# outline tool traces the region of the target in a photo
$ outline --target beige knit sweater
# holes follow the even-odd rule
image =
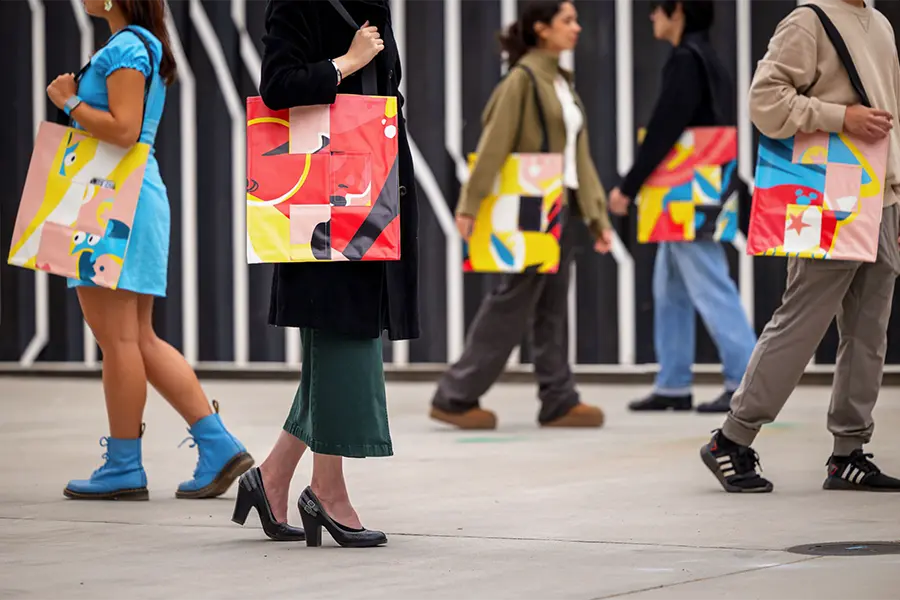
[[[796,9],[778,25],[763,59],[759,63],[750,89],[750,111],[753,122],[762,133],[773,138],[787,138],[800,132],[840,132],[843,128],[846,107],[860,101],[840,60],[815,13],[809,9]],[[873,107],[890,112],[895,116],[886,175],[885,206],[896,203],[900,197],[900,65],[892,26],[883,14],[871,7],[858,7],[842,0],[814,0],[829,16],[844,39]]]

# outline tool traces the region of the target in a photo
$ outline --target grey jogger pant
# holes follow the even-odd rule
[[[827,424],[834,437],[834,454],[846,455],[870,441],[874,427],[872,413],[880,390],[887,343],[887,328],[891,312],[895,280],[900,270],[900,248],[898,244],[898,224],[900,204],[884,208],[880,232],[877,259],[875,263],[789,259],[787,285],[781,304],[759,338],[742,381],[732,400],[730,413],[722,430],[726,437],[742,445],[750,445],[763,425],[773,422],[797,384],[835,315],[840,336],[831,402]]]
[[[571,264],[574,257],[576,230],[568,223],[562,231],[560,264],[557,274],[522,273],[504,276],[500,285],[484,299],[469,330],[466,346],[461,357],[440,379],[432,404],[443,411],[459,413],[478,406],[480,397],[493,385],[504,369],[512,351],[531,328],[534,370],[539,384],[539,398],[542,404],[538,419],[543,424],[564,415],[580,402],[568,359],[568,294]]]

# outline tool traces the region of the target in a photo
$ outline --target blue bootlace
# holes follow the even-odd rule
[[[202,471],[203,460],[203,456],[202,447],[199,447],[198,451],[198,460],[197,464],[193,473],[193,478],[197,478]],[[190,442],[189,448],[194,448],[198,447],[198,445],[194,437],[189,435],[178,445],[178,448],[181,448],[185,443]]]
[[[96,469],[92,475],[92,477],[102,472],[108,465],[109,454],[107,449],[100,457],[105,461],[98,469]],[[99,439],[99,445],[104,448],[108,448],[108,442],[109,438],[106,436],[104,436]]]

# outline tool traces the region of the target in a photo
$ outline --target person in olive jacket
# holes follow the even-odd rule
[[[267,7],[260,91],[263,101],[272,110],[334,103],[337,94],[362,94],[366,67],[375,67],[378,95],[398,97],[399,110],[399,215],[401,226],[401,260],[277,264],[274,269],[269,322],[276,326],[301,328],[303,356],[301,382],[281,435],[265,462],[241,478],[234,519],[242,524],[250,507],[255,506],[268,536],[277,540],[303,540],[304,531],[286,524],[289,484],[305,448],[314,452],[311,486],[302,493],[299,504],[308,545],[320,545],[323,526],[341,546],[376,546],[387,542],[385,534],[363,528],[349,498],[342,471],[342,457],[387,457],[393,453],[386,406],[381,337],[385,330],[393,341],[419,337],[418,292],[417,204],[413,169],[399,89],[401,75],[397,47],[392,33],[389,0],[343,0],[332,2],[308,0],[270,0]]]
[[[463,238],[468,239],[481,201],[490,194],[502,165],[512,152],[539,153],[545,140],[550,152],[564,155],[564,182],[568,199],[562,235],[560,264],[557,274],[522,273],[504,276],[502,284],[485,299],[469,331],[467,345],[459,361],[442,376],[432,402],[431,418],[464,429],[495,429],[496,415],[479,407],[479,399],[492,385],[504,369],[510,354],[531,325],[534,353],[534,368],[538,380],[541,405],[538,420],[542,426],[599,427],[604,422],[601,409],[581,403],[568,360],[568,334],[567,293],[575,243],[572,219],[581,218],[596,239],[594,250],[606,254],[611,248],[613,235],[606,209],[606,196],[590,155],[584,108],[572,84],[572,75],[559,67],[560,52],[574,49],[580,30],[574,5],[566,1],[538,1],[527,4],[521,17],[501,38],[511,70],[496,88],[483,113],[483,130],[477,150],[478,158],[462,191],[457,210],[457,225]],[[547,140],[538,114],[544,113]]]

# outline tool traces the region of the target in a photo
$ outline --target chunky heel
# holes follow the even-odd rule
[[[305,534],[303,530],[275,520],[264,488],[261,474],[258,468],[253,468],[245,473],[239,480],[237,496],[233,513],[232,521],[240,525],[244,525],[249,514],[251,508],[255,508],[266,536],[273,541],[301,541],[305,539]]]
[[[251,494],[243,485],[239,485],[237,496],[233,513],[232,521],[240,525],[245,525],[247,519],[250,511],[254,504]]]
[[[320,547],[322,544],[322,525],[317,522],[315,518],[310,516],[305,513],[301,512],[301,518],[306,536],[306,542],[308,547]]]
[[[308,547],[318,547],[322,545],[322,528],[324,527],[336,542],[343,547],[354,547],[358,548],[379,546],[387,543],[387,537],[383,532],[365,529],[355,529],[347,527],[333,520],[327,513],[319,500],[312,491],[308,486],[301,495],[298,501],[298,507],[306,534]]]

